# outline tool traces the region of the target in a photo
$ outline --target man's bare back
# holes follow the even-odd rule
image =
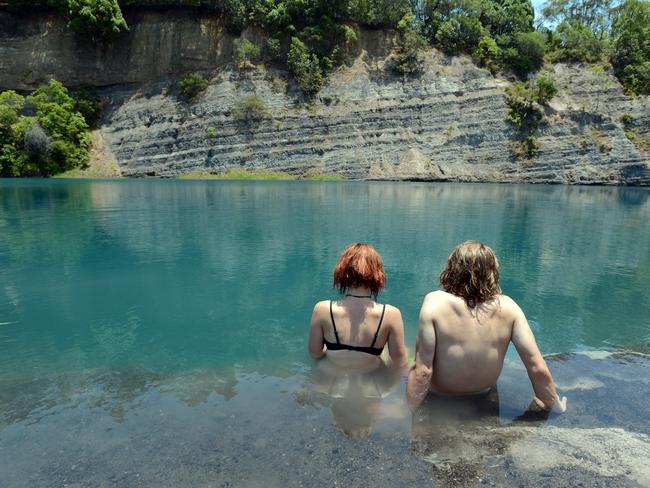
[[[497,291],[483,301],[467,299],[445,291],[430,292],[425,298],[420,313],[415,362],[409,373],[407,395],[410,406],[415,410],[430,390],[443,395],[470,395],[482,392],[494,386],[501,372],[508,345],[512,341],[526,368],[535,393],[534,401],[541,409],[551,409],[558,399],[552,376],[540,352],[531,329],[521,308],[508,296],[501,294],[498,284],[498,262],[491,249],[479,243],[467,242],[457,247],[449,258],[447,269],[441,274],[441,282],[447,283],[454,279],[458,281],[464,279],[463,266],[469,268],[480,259],[494,267],[493,274],[481,277],[486,281],[492,281],[491,289]],[[565,409],[565,398],[558,403],[560,410]],[[481,270],[475,274],[480,276]]]

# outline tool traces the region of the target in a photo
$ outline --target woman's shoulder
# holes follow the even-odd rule
[[[323,301],[318,301],[314,306],[314,312],[322,312],[327,311],[329,314],[329,308],[330,306],[331,300],[321,300]]]
[[[384,316],[384,320],[393,321],[391,322],[397,321],[401,322],[402,316],[400,310],[396,307],[390,304],[378,304],[381,308],[385,307],[384,312],[383,310]],[[381,313],[381,309],[380,310]]]

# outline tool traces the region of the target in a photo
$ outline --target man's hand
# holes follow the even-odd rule
[[[567,400],[566,396],[565,396],[561,398],[556,394],[556,398],[552,410],[558,413],[565,413],[567,409]]]
[[[435,306],[434,302],[431,298],[433,294],[429,294],[425,298],[420,312],[418,333],[416,343],[415,364],[410,368],[407,383],[407,402],[412,412],[415,411],[426,396],[428,392],[433,372],[433,366],[435,351],[436,337],[434,324]]]
[[[541,400],[536,397],[534,397],[527,409],[528,412],[537,413],[554,411],[557,413],[565,413],[567,409],[567,399],[564,395],[561,399],[557,393],[556,393],[554,402],[552,407],[548,408]]]

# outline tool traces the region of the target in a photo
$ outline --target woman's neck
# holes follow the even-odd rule
[[[346,295],[347,296],[358,298],[372,298],[372,293],[370,289],[366,287],[352,287],[347,290]]]

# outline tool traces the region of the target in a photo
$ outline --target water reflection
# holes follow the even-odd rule
[[[401,370],[386,364],[383,359],[379,364],[365,370],[345,368],[331,361],[326,356],[315,364],[312,371],[310,387],[316,392],[324,395],[330,407],[335,427],[344,434],[350,437],[366,437],[370,434],[380,415],[381,400],[386,397],[395,389],[401,378]]]
[[[650,360],[641,352],[600,352],[596,354],[567,354],[547,358],[561,391],[569,396],[569,412],[540,423],[517,420],[533,394],[524,370],[508,362],[499,382],[498,404],[494,392],[465,404],[452,399],[429,398],[415,416],[387,415],[387,406],[404,405],[404,377],[395,388],[393,375],[377,370],[356,376],[325,368],[283,370],[262,375],[262,367],[187,370],[183,372],[163,373],[135,367],[69,371],[40,376],[0,374],[0,471],[4,488],[32,486],[103,486],[107,479],[116,484],[194,486],[217,482],[230,486],[284,486],[309,485],[332,486],[343,481],[353,486],[432,486],[431,475],[435,476],[435,486],[471,486],[480,482],[489,486],[533,486],[562,485],[569,476],[574,485],[592,486],[599,481],[613,487],[645,485],[650,471],[645,459],[650,455],[650,420],[647,408]],[[332,418],[351,435],[341,435],[332,428]],[[373,432],[363,440],[349,438],[370,428]],[[302,401],[309,394],[314,401]]]
[[[545,353],[617,346],[633,347],[650,339],[650,267],[650,193],[647,189],[402,183],[218,182],[147,181],[83,182],[29,180],[0,182],[0,321],[20,325],[0,328],[0,366],[3,371],[49,371],[59,369],[138,365],[157,371],[231,367],[235,364],[307,364],[304,336],[314,297],[330,294],[331,267],[341,248],[353,241],[371,241],[384,256],[389,283],[383,300],[397,305],[404,314],[407,341],[412,345],[421,297],[436,286],[436,279],[451,248],[469,238],[483,240],[495,248],[502,262],[503,289],[524,307]]]

